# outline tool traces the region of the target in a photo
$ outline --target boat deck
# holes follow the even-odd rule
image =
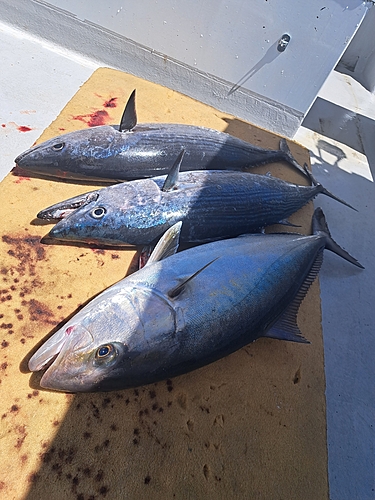
[[[313,174],[325,187],[357,208],[358,212],[342,207],[328,197],[320,197],[316,202],[325,211],[331,231],[341,245],[353,254],[365,267],[365,271],[359,271],[327,252],[320,277],[325,362],[330,496],[332,500],[358,499],[365,500],[375,499],[374,458],[374,370],[375,338],[373,332],[374,318],[375,256],[375,192],[373,179],[375,164],[374,118],[365,114],[358,129],[358,140],[363,142],[368,159],[361,153],[338,141],[310,130],[307,125],[313,122],[318,111],[313,109],[294,139],[311,150]],[[0,24],[0,42],[2,58],[2,70],[0,74],[0,134],[0,179],[14,167],[14,158],[21,152],[30,147],[97,67],[98,63],[33,38],[28,34]],[[329,98],[331,90],[339,85],[350,86],[351,98],[357,99],[357,115],[362,113],[358,97],[363,91],[349,78],[334,73],[320,93],[322,100]]]

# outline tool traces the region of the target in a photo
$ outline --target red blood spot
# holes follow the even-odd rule
[[[110,107],[112,108],[117,106],[117,97],[114,97],[104,102],[104,107]]]
[[[19,176],[18,179],[15,180],[14,183],[19,184],[24,181],[30,181],[30,177],[27,177]]]
[[[30,177],[27,176],[27,172],[23,169],[16,165],[12,170],[12,174],[18,176],[18,179],[14,181],[14,182],[18,184],[23,181],[26,180],[30,181]]]
[[[101,125],[105,125],[106,121],[110,118],[109,117],[108,113],[104,110],[98,110],[97,112],[93,113],[89,122],[88,123],[89,127],[92,127]]]
[[[107,120],[110,118],[106,110],[99,110],[95,112],[87,115],[78,115],[71,117],[75,120],[79,120],[85,123],[90,127],[105,125]]]
[[[71,326],[67,328],[65,333],[69,336],[73,330],[74,328],[74,326]]]
[[[33,130],[30,127],[26,126],[18,126],[17,129],[21,132],[27,132]]]
[[[7,126],[5,125],[7,124],[3,123],[0,125],[4,128]]]

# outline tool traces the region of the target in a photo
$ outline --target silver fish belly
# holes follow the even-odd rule
[[[42,387],[69,392],[105,391],[133,387],[172,377],[201,367],[231,353],[263,336],[299,342],[307,342],[301,335],[296,323],[298,307],[319,270],[325,245],[357,266],[363,267],[332,241],[327,228],[317,217],[316,234],[312,236],[288,235],[250,235],[208,244],[193,248],[152,263],[109,288],[91,301],[41,346],[28,362],[30,370],[37,371],[48,367],[41,380]]]
[[[40,212],[37,217],[46,219],[63,217],[48,234],[51,238],[76,242],[84,242],[99,245],[125,246],[130,245],[149,245],[162,235],[166,230],[178,221],[182,221],[181,243],[200,243],[237,236],[246,233],[254,232],[268,225],[282,222],[321,192],[337,199],[317,183],[312,186],[300,186],[273,177],[242,172],[216,171],[181,172],[175,186],[166,192],[162,189],[167,180],[164,176],[119,184],[111,186],[66,200]]]

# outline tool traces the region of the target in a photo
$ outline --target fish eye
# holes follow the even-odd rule
[[[66,143],[57,143],[52,146],[52,149],[55,151],[60,151],[64,148],[65,144]]]
[[[95,207],[90,213],[91,216],[96,219],[100,219],[101,218],[106,214],[107,210],[103,207]]]
[[[101,359],[102,359],[109,356],[111,354],[113,350],[113,346],[110,344],[106,345],[105,345],[98,348],[96,352],[96,358]]]
[[[90,359],[93,367],[99,369],[113,369],[114,366],[125,357],[129,350],[127,346],[120,342],[113,341],[115,342],[106,343],[98,346],[92,352],[91,350]]]
[[[104,344],[106,345],[99,346],[95,352],[94,361],[94,365],[99,367],[100,366],[111,366],[116,360],[118,356],[119,352],[113,344]]]

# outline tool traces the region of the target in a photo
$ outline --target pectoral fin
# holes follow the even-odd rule
[[[182,223],[183,222],[179,221],[166,231],[160,239],[152,252],[145,265],[149,265],[153,262],[159,261],[176,253],[179,245],[179,240]]]
[[[175,298],[182,293],[188,283],[192,280],[205,269],[219,258],[219,256],[206,264],[201,268],[175,287],[171,289],[168,293],[168,295],[171,299]]]
[[[298,228],[302,226],[294,224],[287,219],[283,219],[277,222],[279,223],[277,224],[289,226],[291,227],[295,227]]]

